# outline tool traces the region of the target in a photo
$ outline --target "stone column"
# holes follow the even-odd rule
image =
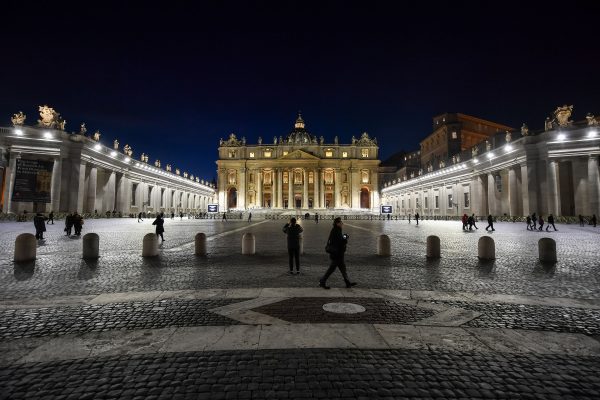
[[[598,156],[590,156],[588,160],[589,199],[590,211],[591,214],[595,214],[598,218],[600,215],[600,188],[599,169]]]
[[[288,209],[290,209],[294,208],[293,201],[294,203],[293,183],[293,170],[289,168],[288,173]]]
[[[516,170],[512,167],[508,169],[509,193],[509,208],[510,216],[518,216],[518,205]]]
[[[86,212],[93,213],[96,208],[96,200],[97,178],[97,167],[91,166],[88,177],[86,199]]]
[[[260,168],[257,170],[256,177],[256,202],[258,207],[261,208],[263,207],[262,198],[262,171]]]
[[[303,172],[303,195],[302,204],[304,209],[308,209],[308,173],[306,169],[304,169]]]
[[[226,169],[222,168],[218,170],[218,198],[219,210],[222,212],[227,211],[227,192]],[[173,207],[177,207],[178,198],[176,196]]]
[[[277,189],[277,194],[278,208],[283,208],[283,170],[282,168],[278,168],[277,173],[277,178],[278,182]]]
[[[116,175],[114,171],[111,171],[108,178],[104,192],[104,196],[102,200],[103,202],[103,211],[110,211],[112,212],[115,208],[116,183]]]
[[[590,199],[588,196],[588,160],[576,158],[572,162],[573,186],[575,205],[575,215],[581,214],[586,215],[591,215]]]
[[[340,174],[339,169],[335,169],[334,172],[334,207],[336,208],[340,208],[341,204],[340,203],[340,181],[339,183],[340,178]]]
[[[15,175],[16,171],[16,154],[12,153],[8,156],[10,157],[9,165],[5,172],[5,177],[6,181],[5,184],[5,188],[3,196],[4,200],[3,209],[2,211],[5,213],[13,212],[12,196],[13,192]]]
[[[62,167],[62,163],[60,157],[56,157],[54,161],[52,176],[51,191],[51,203],[49,211],[53,211],[58,212],[60,209],[60,193],[61,189]]]
[[[322,208],[326,208],[325,191],[325,175],[324,177],[325,172],[322,168],[319,173],[320,177],[320,192],[321,200],[320,198]]]
[[[246,186],[246,179],[247,169],[243,167],[238,170],[238,189],[237,206],[241,209],[245,209],[247,205],[246,202],[246,195],[247,191]]]
[[[548,203],[548,213],[552,213],[556,216],[560,214],[560,198],[559,193],[560,193],[558,177],[558,164],[556,160],[551,160],[547,163],[547,167]]]
[[[496,215],[496,188],[494,176],[492,173],[488,173],[487,176],[488,187],[487,188],[488,209],[490,214],[494,216]]]
[[[320,180],[319,178],[320,174],[318,169],[314,169],[313,172],[313,179],[314,177],[313,184],[313,208],[316,209],[320,208],[320,203],[319,190]]]

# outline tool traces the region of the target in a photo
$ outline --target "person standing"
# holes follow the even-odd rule
[[[43,240],[43,234],[46,230],[45,223],[45,217],[40,213],[38,213],[34,216],[33,221],[36,232],[35,237],[39,240]]]
[[[180,220],[184,219],[183,218],[183,213],[181,210],[180,215]]]
[[[555,223],[553,214],[549,214],[548,219],[547,228],[546,226],[546,231],[548,231],[551,225],[554,229],[554,231],[558,231],[557,230],[555,226]]]
[[[541,214],[540,214],[538,219],[539,229],[537,230],[542,231],[544,223],[544,220]]]
[[[467,230],[467,227],[469,219],[466,213],[464,213],[462,217],[463,230]]]
[[[164,214],[161,212],[156,218],[154,222],[151,224],[156,226],[156,234],[158,239],[159,235],[163,243],[165,240],[163,236],[164,230],[164,217],[163,219]]]
[[[351,282],[347,274],[346,266],[344,260],[344,254],[346,250],[347,242],[349,238],[347,234],[343,234],[342,229],[343,224],[341,218],[337,216],[334,220],[333,228],[330,233],[327,244],[327,249],[330,255],[331,263],[324,276],[319,280],[319,286],[325,289],[330,289],[330,287],[326,285],[327,280],[337,267],[339,269],[345,282],[347,288],[351,288],[357,284],[355,282]]]
[[[81,215],[79,215],[76,211],[75,214],[73,216],[73,224],[75,232],[75,235],[79,236],[81,235],[82,227],[83,223],[84,225],[84,221]]]
[[[317,213],[315,213],[315,222],[317,225],[319,221],[319,217]]]
[[[222,221],[227,221],[226,213],[224,212],[222,216]]]
[[[250,211],[248,217],[248,222],[251,222],[252,217],[252,213]]]
[[[592,223],[593,227],[596,227],[597,225],[597,218],[595,214],[593,214],[593,216],[591,218],[591,225]]]
[[[142,216],[142,212],[139,212],[138,215],[138,222],[137,220],[138,224],[141,220],[143,222]]]
[[[408,217],[408,222],[410,225],[411,221],[411,215],[409,212]]]
[[[492,215],[490,214],[487,219],[488,223],[488,227],[487,225],[486,230],[487,232],[490,227],[491,229],[491,231],[495,231],[493,224],[494,223]]]
[[[64,231],[65,231],[67,236],[71,236],[73,225],[73,217],[72,213],[70,213],[66,216],[65,221],[65,227]]]
[[[585,224],[583,215],[579,214],[579,218],[580,226],[583,227],[584,225]]]
[[[527,230],[531,230],[531,226],[532,222],[531,217],[528,215],[526,218]]]
[[[293,269],[294,260],[295,260],[296,270],[296,274],[299,274],[299,262],[300,240],[300,235],[303,231],[303,228],[297,224],[296,218],[291,218],[289,223],[285,224],[283,228],[283,232],[287,234],[287,243],[289,259],[289,264],[290,274],[294,274]]]
[[[536,213],[534,213],[531,215],[532,223],[532,230],[536,230],[537,228],[537,217]]]
[[[47,224],[54,224],[54,214],[52,210],[49,214],[48,220]]]
[[[420,218],[418,211],[415,215],[415,219],[417,227],[419,224],[419,216]]]
[[[171,212],[171,218],[173,221],[175,214],[174,212]]]
[[[474,226],[476,230],[478,230],[478,226],[477,228],[475,218],[474,212],[468,219],[469,230],[473,230],[472,229]]]

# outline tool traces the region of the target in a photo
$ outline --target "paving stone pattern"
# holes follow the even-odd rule
[[[576,333],[581,333],[589,335],[600,335],[600,310],[565,307],[559,307],[532,305],[497,303],[476,303],[455,301],[451,302],[447,301],[437,302],[448,306],[462,308],[482,313],[483,314],[462,326],[485,328],[498,328],[521,329]]]
[[[0,339],[14,339],[26,337],[34,337],[115,330],[154,329],[167,327],[194,326],[237,325],[239,322],[207,310],[241,301],[244,299],[220,299],[218,300],[164,300],[148,302],[132,302],[44,308],[8,310],[0,310]]]
[[[352,298],[334,299],[330,298],[292,298],[253,309],[253,311],[263,313],[293,323],[361,323],[384,324],[408,324],[431,316],[435,313],[430,310],[385,299],[375,298]],[[364,312],[353,314],[343,314],[324,311],[323,305],[332,302],[341,302],[358,304],[366,308]]]
[[[125,356],[57,362],[28,364],[0,369],[0,397],[14,399],[207,399],[306,399],[310,398],[331,399],[394,399],[401,398],[418,399],[441,398],[514,399],[598,399],[600,395],[600,360],[596,358],[559,356],[479,354],[435,351],[395,350],[311,350],[267,351],[235,351],[175,353],[156,355]]]

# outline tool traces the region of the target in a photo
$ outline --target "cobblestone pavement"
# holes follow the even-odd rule
[[[324,245],[331,226],[329,221],[305,222],[305,255],[301,257],[302,275],[288,276],[284,234],[280,231],[284,221],[269,221],[258,223],[206,220],[166,220],[166,240],[159,257],[147,259],[141,257],[142,235],[152,231],[151,222],[137,223],[135,219],[87,220],[84,231],[99,233],[101,257],[97,262],[81,260],[81,240],[62,236],[62,224],[50,225],[46,242],[38,248],[38,258],[35,265],[17,266],[12,261],[14,238],[19,233],[32,230],[29,223],[0,223],[0,291],[3,299],[137,291],[249,287],[313,287],[329,264]],[[463,232],[458,222],[425,221],[417,227],[404,221],[347,221],[344,230],[351,236],[346,260],[351,278],[359,283],[359,287],[479,292],[600,299],[600,272],[597,248],[600,229],[560,224],[558,232],[526,232],[524,224],[498,223],[492,236],[496,242],[496,262],[485,264],[476,260],[477,241],[485,232]],[[544,266],[537,261],[537,240],[547,236],[557,239],[559,262],[553,266]],[[442,259],[428,262],[424,256],[426,237],[431,234],[439,235],[442,241]],[[256,234],[257,255],[252,256],[240,255],[241,237],[246,231]],[[382,233],[388,234],[392,242],[392,258],[383,258],[375,255],[377,236]],[[208,234],[208,257],[193,256],[193,237],[198,231]],[[329,283],[334,286],[344,286],[337,271]]]
[[[389,351],[320,349],[250,352],[229,351],[101,358],[25,365],[16,368],[0,369],[0,393],[3,398],[86,399],[289,399],[321,398],[326,399],[468,398],[489,399],[598,399],[600,395],[600,359],[583,357],[516,355],[487,355],[453,352],[394,350]]]
[[[256,308],[252,311],[266,314],[283,320],[295,323],[353,323],[392,324],[403,324],[415,322],[433,315],[434,311],[401,303],[392,300],[373,298],[351,298],[345,297],[342,302],[357,304],[364,307],[366,311],[354,314],[334,313],[325,311],[322,305],[333,302],[332,298],[294,298]]]
[[[239,322],[208,311],[209,309],[226,305],[240,300],[221,300],[164,300],[149,302],[112,303],[108,304],[93,304],[77,307],[49,307],[29,309],[18,309],[0,310],[0,339],[12,339],[26,337],[36,337],[52,335],[63,335],[73,333],[96,332],[123,329],[156,329],[173,326],[196,326],[229,325],[238,324]]]

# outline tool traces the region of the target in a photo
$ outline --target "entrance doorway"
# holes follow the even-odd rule
[[[301,208],[302,206],[302,199],[301,195],[297,194],[294,198],[295,202],[295,208]]]
[[[236,188],[233,187],[228,190],[228,196],[227,203],[228,209],[237,208],[237,192]]]
[[[331,193],[326,193],[325,196],[325,208],[333,208],[334,204],[333,203],[333,194]]]
[[[360,207],[364,209],[370,209],[370,193],[368,189],[366,188],[362,188],[360,192]]]

